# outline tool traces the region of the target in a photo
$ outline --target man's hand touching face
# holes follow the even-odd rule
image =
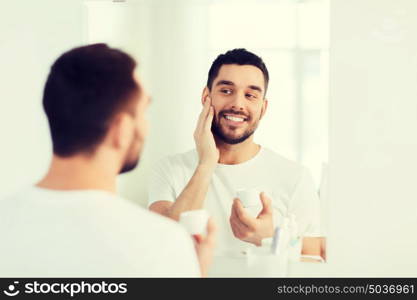
[[[273,235],[273,218],[272,201],[263,191],[260,195],[260,200],[262,203],[263,208],[256,218],[251,217],[245,209],[239,199],[235,197],[233,204],[230,219],[231,228],[235,237],[243,241],[251,243],[261,247],[262,239],[272,237]]]
[[[214,115],[214,109],[211,103],[210,97],[206,97],[203,104],[203,109],[199,117],[198,121],[197,126],[194,133],[194,138],[199,158],[199,164],[207,167],[214,168],[219,160],[219,151],[216,146],[215,140],[211,131],[211,127]]]

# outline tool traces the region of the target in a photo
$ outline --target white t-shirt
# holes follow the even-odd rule
[[[60,191],[31,187],[13,196],[0,200],[0,277],[195,277],[200,276],[199,266],[192,240],[182,227],[170,220],[155,214],[109,192],[94,190]]]
[[[236,190],[252,188],[265,192],[273,201],[275,223],[279,226],[285,216],[294,214],[298,227],[298,235],[303,236],[320,236],[320,208],[319,199],[315,189],[311,175],[306,168],[279,155],[268,149],[262,147],[255,157],[243,163],[232,165],[218,164],[212,178],[205,201],[205,208],[214,219],[218,228],[218,238],[216,254],[220,255],[226,253],[239,253],[247,248],[249,244],[234,237],[229,221],[233,200],[236,196]],[[185,153],[172,156],[162,159],[153,169],[151,176],[149,191],[149,205],[160,200],[175,201],[187,184],[194,173],[198,162],[198,155],[195,149]]]

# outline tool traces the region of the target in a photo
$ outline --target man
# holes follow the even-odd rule
[[[0,235],[2,239],[0,251],[0,276],[17,277],[171,277],[175,276],[190,277],[205,275],[213,247],[213,223],[209,222],[207,237],[197,237],[196,247],[198,259],[191,239],[184,229],[174,222],[152,213],[116,196],[116,178],[118,174],[134,169],[138,162],[147,132],[148,125],[145,116],[150,99],[138,78],[134,73],[136,63],[130,56],[119,50],[110,48],[103,43],[73,49],[60,56],[52,66],[44,89],[43,104],[49,123],[53,146],[53,157],[48,173],[36,186],[27,188],[18,194],[0,202]],[[198,260],[202,263],[200,271]]]
[[[262,240],[272,237],[275,226],[281,226],[284,217],[294,215],[298,228],[298,236],[304,236],[302,254],[320,255],[319,201],[309,172],[303,167],[253,142],[254,133],[267,110],[268,102],[265,97],[269,79],[267,68],[261,58],[243,49],[234,49],[217,57],[209,70],[207,84],[203,91],[202,98],[203,108],[194,134],[196,149],[188,152],[163,159],[154,169],[149,192],[149,209],[176,220],[183,211],[204,208],[211,214],[219,227],[218,254],[232,253],[240,253],[248,247],[248,243],[258,246],[262,246]],[[255,217],[251,217],[236,197],[237,190],[255,188],[261,191],[259,200],[263,210]]]

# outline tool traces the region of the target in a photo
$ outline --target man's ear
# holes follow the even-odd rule
[[[131,143],[134,133],[133,126],[134,128],[133,120],[131,116],[124,112],[122,112],[115,116],[110,126],[108,136],[109,141],[112,147],[116,149],[124,149],[129,147]]]
[[[204,105],[205,101],[209,95],[210,93],[210,92],[207,86],[203,89],[202,96],[201,100],[203,105]]]
[[[265,98],[263,101],[262,107],[261,110],[261,114],[260,119],[262,119],[267,109],[268,105],[268,100]]]

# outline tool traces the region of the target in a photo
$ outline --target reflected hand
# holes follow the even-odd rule
[[[211,127],[214,115],[214,109],[211,105],[211,100],[208,96],[204,102],[203,109],[199,117],[198,121],[197,126],[194,133],[194,138],[199,158],[199,164],[215,168],[214,167],[217,163],[219,159],[219,150],[217,149],[213,135],[211,131]]]
[[[260,195],[260,199],[262,203],[263,208],[256,218],[251,217],[247,212],[238,198],[235,198],[233,204],[230,219],[231,228],[235,237],[243,241],[251,243],[261,247],[262,239],[272,237],[273,235],[273,218],[272,201],[263,191]]]

